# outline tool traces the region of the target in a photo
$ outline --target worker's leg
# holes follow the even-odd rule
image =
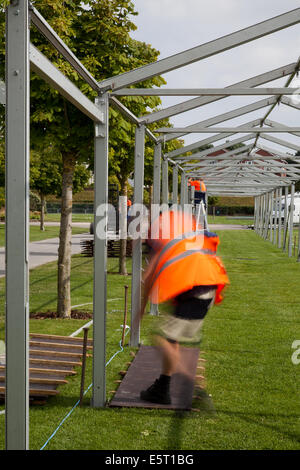
[[[166,339],[161,336],[156,336],[156,344],[162,356],[162,374],[170,376],[176,371],[178,365],[179,359],[179,344],[175,341],[171,341]]]
[[[179,344],[175,341],[171,342],[161,336],[155,336],[155,343],[161,355],[162,363],[162,369],[161,374],[150,387],[146,390],[142,391],[140,395],[142,399],[147,401],[164,404],[171,404],[170,389],[170,383],[172,374],[176,371],[179,357]]]

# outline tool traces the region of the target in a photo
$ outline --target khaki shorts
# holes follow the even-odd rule
[[[158,333],[162,336],[173,341],[179,342],[198,343],[201,338],[201,329],[204,319],[197,319],[193,320],[189,319],[185,319],[169,315],[163,319],[159,329]]]

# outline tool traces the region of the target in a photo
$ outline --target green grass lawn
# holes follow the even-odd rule
[[[39,226],[30,225],[30,242],[38,241],[46,239],[55,238],[59,236],[59,226],[46,226],[44,231],[40,230]],[[5,246],[5,225],[0,223],[0,246]],[[87,233],[87,228],[73,227],[72,230],[73,235],[81,233]]]
[[[76,408],[49,443],[46,449],[160,450],[245,449],[300,449],[300,420],[299,377],[300,365],[296,366],[291,361],[293,340],[300,339],[299,302],[299,287],[300,265],[269,243],[262,240],[252,231],[219,231],[221,243],[219,252],[227,269],[231,284],[227,290],[222,304],[213,308],[205,320],[201,347],[207,360],[205,373],[206,385],[201,401],[195,400],[193,406],[200,411],[178,413],[166,410],[128,409],[93,409],[89,406],[91,391],[85,397],[84,406]],[[78,400],[80,385],[80,375],[79,370],[77,375],[68,379],[70,384],[61,387],[59,396],[48,400],[46,406],[31,406],[30,411],[30,447],[37,450],[41,447]],[[117,276],[117,259],[109,259],[107,331],[107,361],[120,349],[121,325],[123,321],[124,285],[130,283],[130,276]],[[56,301],[56,281],[55,262],[30,271],[31,311],[45,311],[55,309]],[[78,255],[73,257],[72,280],[72,305],[89,304],[78,308],[90,311],[92,299],[92,260]],[[30,320],[30,331],[69,335],[86,321],[80,320]],[[116,389],[120,371],[128,367],[126,363],[132,360],[129,347],[125,347],[107,367],[107,398],[113,397],[111,391]],[[145,314],[141,330],[141,339],[144,344],[151,344],[151,336],[157,318]],[[0,414],[0,448],[4,448],[4,416]],[[92,382],[92,362],[89,358],[87,368],[86,387]],[[0,318],[0,339],[4,338],[3,306]],[[3,301],[4,280],[0,280],[1,297]]]
[[[75,222],[92,222],[94,217],[94,215],[92,214],[79,214],[73,213],[72,216],[72,221]],[[59,213],[47,213],[45,216],[45,221],[52,222],[60,222],[61,214]]]
[[[208,215],[207,222],[208,220],[208,224],[212,224],[241,225],[251,225],[255,222],[254,221],[253,217],[233,216],[216,216]]]

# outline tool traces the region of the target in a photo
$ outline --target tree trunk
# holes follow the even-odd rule
[[[45,218],[45,196],[42,194],[40,194],[41,203],[40,218],[40,230],[43,231],[45,230],[45,224],[44,226]]]
[[[119,274],[123,275],[127,275],[126,257],[127,245],[127,238],[121,237],[120,244],[119,265]],[[120,194],[127,197],[127,178],[122,178],[121,183],[121,189]]]
[[[71,303],[70,286],[71,264],[71,260],[72,214],[72,199],[73,177],[75,166],[75,159],[72,154],[63,154],[62,194],[61,203],[61,216],[59,242],[58,259],[58,294],[57,313],[59,317],[66,318],[71,318]]]

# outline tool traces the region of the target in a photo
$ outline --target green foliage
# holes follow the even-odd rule
[[[30,211],[39,211],[40,209],[41,202],[40,198],[35,192],[31,191],[30,192],[29,196],[30,198]]]
[[[68,0],[61,2],[57,0],[33,0],[33,4],[83,64],[98,81],[126,72],[157,60],[159,52],[146,43],[132,39],[129,33],[137,28],[131,20],[137,13],[131,0],[96,0],[92,1]],[[93,170],[93,152],[94,130],[92,122],[81,112],[63,98],[41,78],[31,73],[31,142],[34,149],[55,144],[60,153],[68,152],[73,154],[76,162],[86,162]],[[130,173],[134,171],[134,146],[135,126],[130,123],[118,112],[110,108],[110,142],[109,161],[110,175],[115,175],[120,185],[124,186]],[[33,26],[31,30],[31,42],[45,55],[93,101],[97,93],[89,87],[73,69]],[[139,117],[158,109],[161,103],[160,97],[124,97],[119,100]],[[153,143],[147,139],[145,154],[145,181],[147,185],[152,178]],[[4,8],[0,10],[0,79],[4,77]],[[159,76],[135,85],[139,87],[158,87],[166,82]],[[173,141],[165,145],[165,152],[183,145],[181,141]],[[163,120],[150,126],[151,130],[162,126],[170,126],[168,120]],[[4,6],[4,0],[1,0],[0,6]],[[5,119],[2,113],[0,121]]]
[[[219,197],[217,196],[208,196],[208,205],[211,206],[216,206],[219,202]]]
[[[31,151],[30,174],[30,188],[44,196],[51,195],[61,196],[62,186],[62,172],[63,168],[61,155],[57,149],[53,146],[49,146],[48,148],[41,149],[38,151]],[[91,176],[91,171],[87,168],[85,164],[81,163],[76,165],[73,180],[73,193],[75,193],[83,190],[87,185]]]
[[[5,191],[4,187],[0,187],[0,209],[4,207],[5,205]]]
[[[5,185],[5,149],[4,140],[5,139],[1,138],[1,132],[0,135],[0,187],[4,187]],[[1,105],[0,107],[1,109]]]

